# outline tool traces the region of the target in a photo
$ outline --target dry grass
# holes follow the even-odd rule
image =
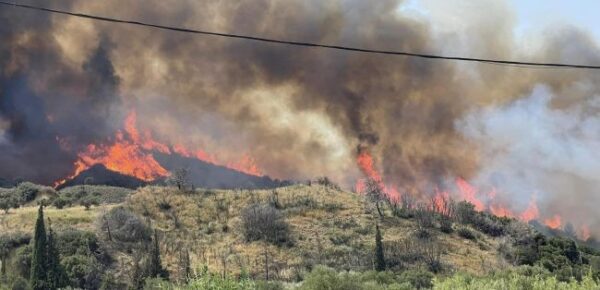
[[[151,186],[139,189],[122,204],[135,212],[161,231],[161,248],[164,263],[174,276],[178,276],[178,262],[182,249],[189,250],[193,269],[207,265],[211,271],[238,275],[243,269],[256,277],[264,277],[266,250],[269,257],[269,271],[272,278],[292,280],[302,277],[313,265],[324,263],[343,269],[365,270],[372,267],[371,255],[374,247],[374,224],[379,222],[386,241],[406,239],[416,228],[415,221],[388,216],[381,221],[371,206],[361,196],[320,185],[295,185],[276,189],[278,203],[291,226],[294,245],[279,247],[258,242],[247,243],[244,237],[239,216],[243,208],[255,201],[268,202],[274,198],[273,190],[197,190],[193,193],[181,193],[173,188]],[[436,233],[448,248],[442,257],[443,263],[455,269],[478,274],[502,267],[503,263],[497,256],[497,240],[482,236],[478,241],[468,241],[455,234]],[[82,207],[75,207],[58,210],[52,207],[45,210],[46,216],[52,220],[53,227],[57,229],[72,227],[87,230],[94,230],[97,217],[100,213],[116,205],[104,205],[87,211]],[[35,206],[11,211],[8,215],[0,214],[0,232],[31,232],[37,212]]]
[[[115,205],[105,205],[107,206],[93,207],[88,210],[81,206],[72,207],[63,209],[58,209],[51,207],[44,208],[45,219],[50,219],[53,228],[57,231],[67,228],[75,228],[85,230],[93,230],[96,219],[100,212],[109,209]],[[0,233],[27,232],[32,232],[36,221],[38,208],[37,206],[29,206],[16,209],[12,209],[8,214],[0,213]]]

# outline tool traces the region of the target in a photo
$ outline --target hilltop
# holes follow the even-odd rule
[[[206,189],[182,190],[173,187],[147,186],[134,190],[105,186],[73,186],[57,192],[48,191],[19,208],[0,215],[0,230],[2,234],[3,260],[9,272],[3,280],[8,283],[20,275],[26,277],[27,268],[21,265],[26,262],[28,243],[32,233],[37,211],[36,203],[42,198],[49,199],[52,205],[46,207],[45,213],[53,228],[59,235],[64,263],[70,272],[77,266],[97,273],[72,273],[72,282],[84,288],[95,289],[109,280],[116,289],[132,285],[143,263],[154,231],[158,235],[162,264],[169,271],[171,281],[185,281],[190,271],[196,275],[205,271],[227,277],[247,277],[280,281],[290,287],[300,284],[322,265],[338,271],[366,272],[374,269],[376,224],[381,231],[387,267],[391,274],[406,273],[430,281],[433,275],[442,278],[461,273],[478,276],[514,269],[518,265],[529,264],[560,268],[568,266],[571,272],[586,269],[599,261],[597,253],[590,249],[576,246],[577,260],[570,261],[568,255],[554,252],[569,248],[571,244],[566,240],[545,238],[530,227],[518,221],[476,212],[468,203],[454,203],[440,209],[426,208],[419,205],[382,205],[384,217],[379,216],[377,209],[367,197],[343,190],[327,182],[312,182],[265,190],[210,190]],[[532,241],[554,253],[550,255],[543,251],[528,253]],[[556,260],[537,262],[545,258]]]

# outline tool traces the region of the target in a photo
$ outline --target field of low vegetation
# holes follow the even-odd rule
[[[12,188],[0,188],[0,289],[187,289],[460,289],[600,289],[600,251],[571,237],[548,236],[519,221],[475,211],[474,206],[466,202],[442,201],[433,206],[406,198],[395,204],[369,196],[344,191],[326,179],[316,181],[268,190],[220,190],[190,189],[179,186],[148,186],[133,190],[115,187],[83,185],[65,188],[60,191],[26,182]],[[46,260],[44,267],[53,275],[39,276],[35,270],[39,260]],[[43,210],[44,239],[40,239],[40,210]],[[46,245],[42,255],[39,249],[40,244]]]

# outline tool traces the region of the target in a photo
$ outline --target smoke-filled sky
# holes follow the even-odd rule
[[[349,188],[362,175],[356,164],[357,147],[370,151],[386,182],[404,192],[429,192],[460,176],[480,186],[496,186],[506,199],[525,205],[535,190],[542,212],[559,212],[571,219],[599,227],[599,215],[587,205],[599,202],[600,174],[598,165],[600,73],[591,70],[518,68],[506,66],[439,61],[277,45],[173,32],[85,20],[0,6],[0,177],[22,178],[48,184],[71,173],[78,153],[87,145],[103,142],[121,128],[128,111],[136,110],[138,126],[165,143],[200,148],[228,162],[251,155],[263,172],[274,177],[298,180],[325,175]],[[19,1],[68,10],[182,27],[286,39],[380,49],[534,61],[600,64],[600,50],[594,29],[578,27],[586,22],[545,22],[538,27],[522,13],[526,7],[502,1],[453,1],[433,10],[434,3],[417,4],[392,0],[370,1],[270,0],[238,1],[88,1],[75,0],[53,2]],[[535,37],[524,37],[526,31],[536,31]]]

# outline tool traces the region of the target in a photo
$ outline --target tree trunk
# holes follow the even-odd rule
[[[377,201],[375,202],[378,213],[381,219],[382,217],[383,219],[383,215],[384,216],[381,208],[380,205],[379,201]]]
[[[265,280],[268,281],[269,279],[269,263],[267,247],[266,242],[265,245],[264,253],[265,257]]]

